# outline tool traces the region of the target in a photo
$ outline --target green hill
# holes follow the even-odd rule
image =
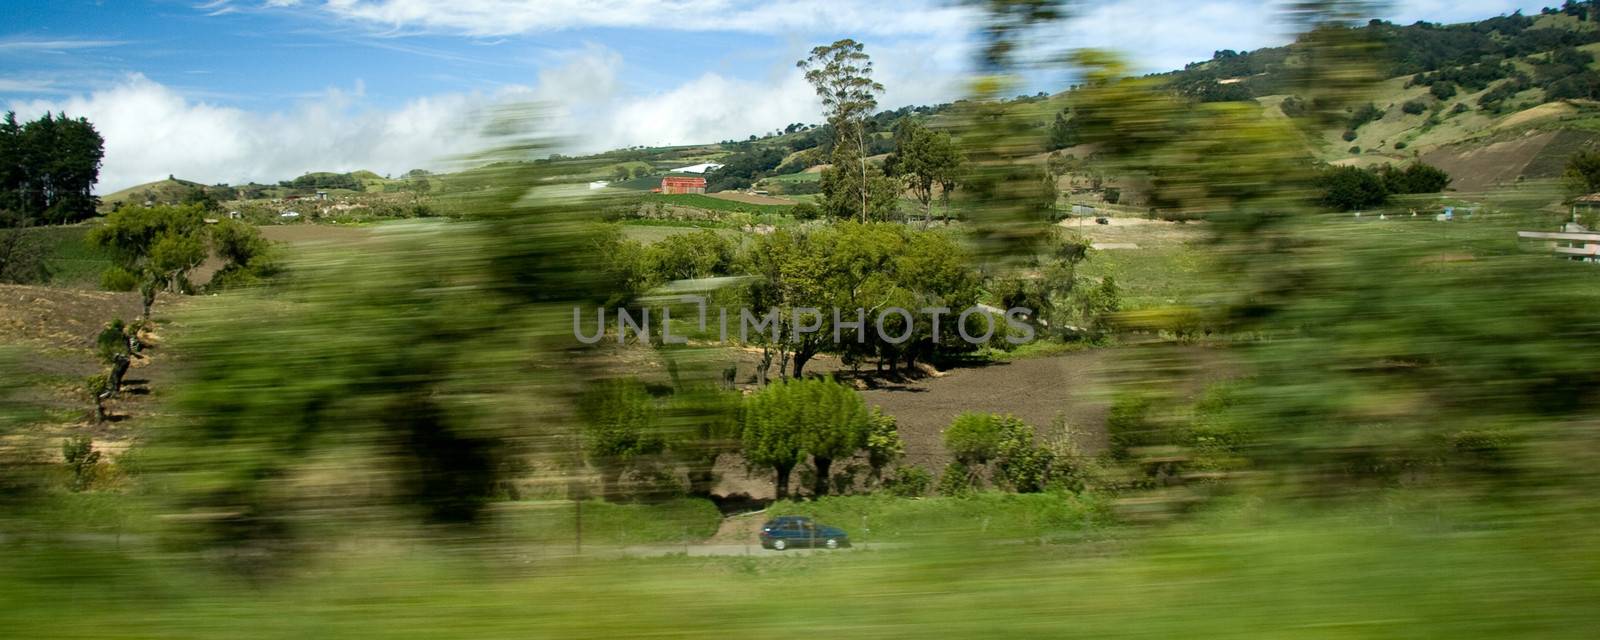
[[[101,210],[109,210],[115,207],[148,202],[155,204],[178,204],[188,201],[198,193],[208,193],[220,196],[225,189],[169,176],[169,178],[130,187],[101,197]]]

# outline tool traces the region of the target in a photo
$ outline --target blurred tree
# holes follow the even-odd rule
[[[637,379],[618,379],[594,385],[579,402],[579,413],[584,423],[583,434],[585,457],[601,473],[602,493],[608,500],[621,497],[620,479],[637,459],[665,451],[666,443],[656,401]]]
[[[707,386],[698,386],[681,390],[673,395],[663,415],[663,427],[668,436],[668,447],[688,468],[689,490],[691,495],[710,496],[717,479],[714,471],[717,460],[722,454],[738,452],[741,444],[740,408],[742,396],[738,392]]]

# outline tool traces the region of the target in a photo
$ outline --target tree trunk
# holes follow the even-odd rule
[[[861,220],[863,223],[868,221],[868,211],[867,207],[868,197],[867,173],[866,168],[866,148],[864,142],[864,122],[857,124],[858,142],[858,155],[860,163],[861,175],[860,191],[862,200]]]
[[[808,350],[803,349],[796,351],[793,357],[793,378],[798,379],[802,378],[803,374],[803,370],[808,361],[814,355]]]
[[[788,488],[791,474],[794,464],[775,465],[776,475],[776,495],[777,499],[781,500],[788,497]]]
[[[813,497],[819,497],[827,495],[829,491],[829,482],[831,465],[833,461],[831,458],[817,455],[813,455],[814,464],[816,469],[815,478],[813,488]]]
[[[114,363],[111,370],[108,381],[109,391],[113,396],[120,393],[120,388],[124,377],[130,365],[130,361],[127,355],[121,354],[117,354],[114,359]]]
[[[761,386],[766,386],[769,379],[770,368],[774,357],[772,350],[769,345],[763,345],[760,365],[757,371],[758,384]]]
[[[788,380],[788,365],[790,357],[789,350],[780,348],[779,351],[779,356],[778,369],[781,380]]]

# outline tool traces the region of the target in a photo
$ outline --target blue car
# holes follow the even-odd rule
[[[832,549],[850,546],[848,535],[841,529],[815,523],[811,518],[802,516],[783,516],[772,519],[764,524],[759,535],[761,547],[780,551],[793,547],[821,547]]]

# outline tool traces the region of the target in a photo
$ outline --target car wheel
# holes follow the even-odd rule
[[[829,549],[837,549],[840,545],[837,539],[830,538],[825,541],[825,547]]]
[[[775,540],[772,544],[772,548],[779,551],[782,551],[786,549],[787,545],[786,541],[782,540]]]

